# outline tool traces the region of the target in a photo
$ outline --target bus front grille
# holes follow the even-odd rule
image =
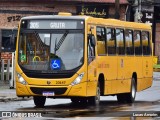
[[[34,87],[30,87],[31,91],[35,94],[39,94],[42,95],[44,91],[53,92],[54,92],[55,95],[60,95],[65,93],[67,89],[68,88],[62,87],[64,88],[40,88]]]

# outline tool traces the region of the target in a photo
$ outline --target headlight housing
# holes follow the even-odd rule
[[[79,74],[77,78],[71,83],[72,86],[75,85],[79,84],[81,81],[84,75],[84,71],[83,73]]]
[[[26,85],[27,83],[21,75],[22,74],[17,73],[18,80],[21,84]]]

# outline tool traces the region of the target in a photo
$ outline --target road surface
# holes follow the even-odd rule
[[[138,116],[137,120],[141,116],[146,116],[143,118],[147,118],[147,120],[153,119],[160,120],[160,118],[158,118],[158,115],[160,115],[160,74],[158,73],[154,73],[154,79],[152,87],[146,90],[137,93],[135,103],[131,104],[129,104],[125,103],[121,104],[117,102],[117,98],[114,96],[109,96],[101,97],[101,101],[99,106],[95,106],[83,104],[79,105],[75,105],[71,103],[70,99],[52,99],[48,98],[46,101],[45,107],[43,108],[36,108],[34,105],[33,100],[23,101],[2,102],[0,102],[0,111],[18,112],[20,113],[25,112],[29,112],[29,116],[32,113],[37,113],[37,117],[41,117],[37,119],[41,119],[48,118],[65,119],[83,119],[88,120],[92,119],[93,120],[98,118],[106,120],[107,119],[113,119],[120,120],[125,118],[126,119],[134,119],[134,116]],[[17,114],[13,114],[11,115],[15,115],[11,117],[16,117]],[[4,120],[9,119],[11,118],[5,118],[6,119]],[[21,116],[24,117],[26,116]],[[2,119],[5,117],[1,118]]]

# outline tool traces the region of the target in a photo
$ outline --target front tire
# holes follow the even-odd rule
[[[46,97],[44,96],[35,96],[33,97],[34,103],[36,106],[37,107],[44,107],[46,99]]]
[[[79,99],[77,98],[71,98],[72,103],[77,104],[79,103]]]

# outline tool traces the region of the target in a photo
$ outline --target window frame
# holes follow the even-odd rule
[[[104,26],[96,26],[96,32],[97,44],[97,55],[99,56],[103,56],[107,55],[107,51],[106,47],[107,43],[106,42],[106,27]],[[97,42],[104,42],[104,50],[105,48],[104,54],[99,54],[98,49],[98,45],[99,43]],[[97,32],[98,30],[97,29],[100,28],[100,32],[102,33],[100,33],[102,38],[101,40],[98,39]],[[104,29],[104,35],[103,35],[102,31],[103,33],[102,29]]]
[[[135,52],[134,49],[134,43],[133,34],[133,30],[131,29],[126,28],[124,31],[124,33],[128,30],[130,36],[130,31],[132,36],[131,37],[131,41],[132,45],[131,43],[132,47],[130,47],[131,49],[131,54],[128,54],[127,50],[128,52],[127,47],[126,43],[127,45],[126,34],[124,34],[125,36],[124,35],[125,39],[125,45],[126,55],[133,56]],[[129,40],[128,39],[128,41],[129,41]]]
[[[115,32],[116,34],[115,28],[111,27],[106,27],[106,39],[107,49],[106,47],[108,56],[115,56],[116,54],[116,39]],[[109,53],[109,49],[108,42],[109,40],[107,36],[108,29],[110,29],[111,30],[111,34],[109,35],[111,35],[110,40],[113,40],[111,38],[113,38],[114,42],[113,41],[114,45],[113,47],[111,46],[113,49],[114,47],[113,52],[114,53]],[[114,34],[112,34],[112,30],[114,32]]]
[[[117,30],[120,30],[120,39],[118,40],[117,39],[117,35],[116,36],[116,53],[119,55],[125,55],[125,44],[124,33],[124,29],[120,28],[117,28],[115,29],[116,33],[117,34]],[[122,32],[123,38],[122,42],[123,44],[122,51],[120,46],[119,48],[118,41],[119,41],[121,41],[121,34]],[[121,53],[119,52],[124,51]]]
[[[143,36],[143,32],[146,32],[147,34],[147,36],[148,40],[147,38],[148,45],[145,47],[147,47],[146,50],[147,48],[146,54],[144,51],[143,38],[142,39],[142,48],[143,56],[150,56],[151,55],[151,51],[150,38],[150,32],[148,31],[143,30],[141,36],[141,37]]]
[[[134,47],[134,52],[135,56],[142,56],[143,55],[142,52],[143,54],[142,49],[142,41],[141,34],[141,30],[136,29],[136,30],[133,31],[133,35]],[[139,32],[139,41],[138,41],[140,45],[139,45],[137,48],[135,43],[136,41],[135,37],[134,39],[135,35],[134,33],[136,32]]]

